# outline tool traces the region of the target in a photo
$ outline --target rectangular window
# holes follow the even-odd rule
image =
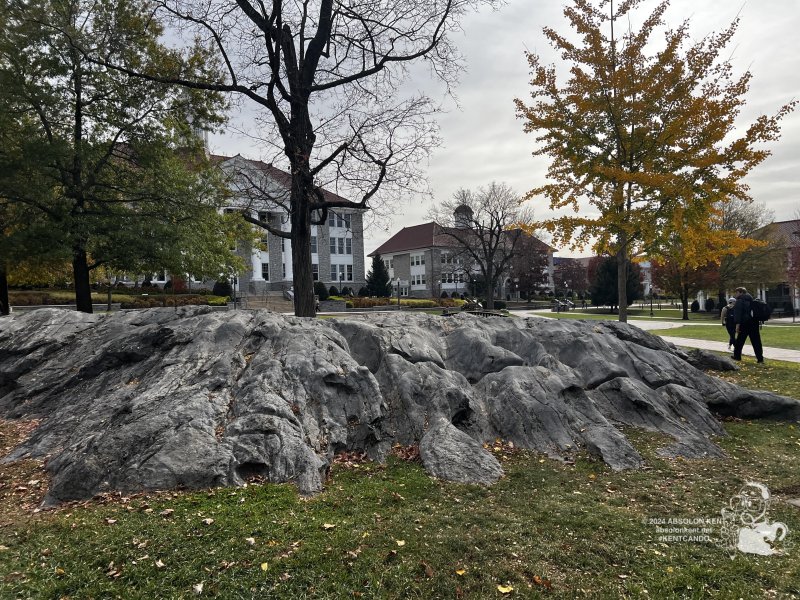
[[[262,278],[266,281],[269,281],[269,264],[267,263],[261,263],[261,274]]]
[[[311,236],[311,245],[310,243],[311,249],[311,253],[314,254],[318,252],[317,245],[317,237],[315,236]]]
[[[281,251],[284,252],[286,251],[286,238],[281,238]]]
[[[282,265],[282,277],[285,281],[286,277],[286,265],[284,262]]]
[[[345,254],[350,255],[352,255],[352,239],[350,238],[346,238],[345,242],[346,246],[346,249]]]
[[[343,228],[344,226],[344,220],[341,215],[337,215],[336,222],[336,226],[340,228]]]
[[[314,281],[318,281],[319,279],[319,265],[315,263],[312,263],[312,280]]]
[[[338,238],[338,253],[343,255],[344,253],[345,255],[345,247],[344,238]]]
[[[334,212],[333,211],[329,211],[328,216],[328,225],[329,227],[333,227],[335,226],[336,216]]]
[[[423,254],[424,255],[420,255],[419,260],[420,258],[420,263],[421,265],[425,265],[425,255]]]
[[[353,281],[353,265],[349,264],[347,265],[346,266],[346,277],[347,281]]]
[[[351,214],[346,214],[342,217],[344,217],[344,224],[347,229],[351,229]]]
[[[258,214],[258,220],[262,222],[267,223],[269,222],[269,213],[265,211],[259,211]]]
[[[336,254],[336,238],[332,237],[330,239],[330,254],[332,255]]]
[[[336,281],[338,280],[337,271],[337,265],[333,264],[331,264],[330,269],[330,280],[332,281]]]

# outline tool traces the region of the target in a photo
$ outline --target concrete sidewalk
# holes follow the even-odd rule
[[[695,348],[713,351],[732,353],[725,341],[718,341],[702,340],[669,336],[661,336],[664,340],[677,346],[688,348]],[[765,359],[800,363],[800,351],[769,347],[763,347],[763,353]],[[678,330],[685,324],[676,322],[665,322],[630,319],[627,324],[636,326],[643,330],[660,329],[673,329]],[[514,311],[514,315],[553,319],[545,313],[534,311]],[[743,356],[756,357],[751,347],[748,343],[742,350]],[[791,323],[791,316],[787,319],[774,320],[778,322]],[[727,337],[723,329],[720,336]]]
[[[698,348],[707,350],[732,353],[732,350],[728,350],[728,346],[726,342],[721,342],[683,338],[668,336],[660,336],[666,341],[680,347]],[[767,347],[763,347],[763,353],[765,359],[800,363],[800,351],[779,348]],[[747,356],[754,357],[755,355],[750,345],[746,344],[743,348],[742,355]]]

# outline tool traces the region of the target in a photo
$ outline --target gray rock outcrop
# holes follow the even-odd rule
[[[585,448],[616,469],[637,468],[643,461],[619,427],[632,426],[665,433],[674,440],[663,453],[693,457],[723,455],[712,438],[724,433],[713,413],[750,418],[800,419],[800,401],[772,394],[743,389],[695,369],[685,353],[635,327],[613,322],[588,322],[394,314],[335,320],[302,319],[263,311],[214,312],[201,306],[116,313],[108,316],[44,309],[0,320],[0,419],[42,419],[34,433],[2,461],[44,457],[52,477],[47,502],[86,498],[103,491],[238,485],[254,475],[276,482],[293,481],[303,494],[321,490],[332,458],[339,450],[362,451],[375,460],[383,460],[394,444],[419,444],[424,466],[437,478],[490,484],[501,475],[500,464],[481,445],[499,438],[561,459]]]

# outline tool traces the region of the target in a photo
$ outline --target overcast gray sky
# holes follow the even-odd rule
[[[439,120],[443,145],[432,155],[427,171],[436,202],[449,199],[458,188],[475,188],[493,181],[506,182],[522,194],[545,180],[546,159],[532,157],[533,136],[522,132],[522,122],[516,118],[513,98],[529,99],[529,72],[524,50],[540,53],[546,63],[555,63],[559,74],[567,72],[545,39],[541,28],[546,25],[566,34],[570,30],[562,12],[563,0],[510,0],[502,9],[474,14],[464,22],[464,32],[457,40],[467,62],[467,70],[456,89],[460,107],[449,102],[449,110]],[[694,39],[726,27],[739,13],[742,20],[737,34],[727,50],[738,73],[750,68],[753,75],[747,106],[739,120],[743,127],[761,113],[772,114],[781,105],[800,96],[800,53],[797,38],[800,27],[800,0],[752,0],[746,4],[728,0],[673,0],[664,18],[674,26],[689,17]],[[800,115],[799,110],[784,119],[781,140],[772,146],[773,154],[748,179],[754,201],[765,203],[777,220],[795,219],[800,207]],[[412,199],[397,207],[390,221],[383,219],[366,232],[365,250],[367,254],[402,227],[425,222],[431,201]],[[212,151],[260,158],[260,150],[249,141],[230,133],[211,137]],[[532,202],[537,218],[548,216],[547,204]],[[640,16],[657,4],[655,0],[645,0]],[[564,248],[560,255],[589,255],[589,250],[577,254]]]

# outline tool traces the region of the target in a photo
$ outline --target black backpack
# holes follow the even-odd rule
[[[773,309],[769,304],[759,299],[754,299],[751,304],[752,316],[755,320],[762,323],[769,320]]]

